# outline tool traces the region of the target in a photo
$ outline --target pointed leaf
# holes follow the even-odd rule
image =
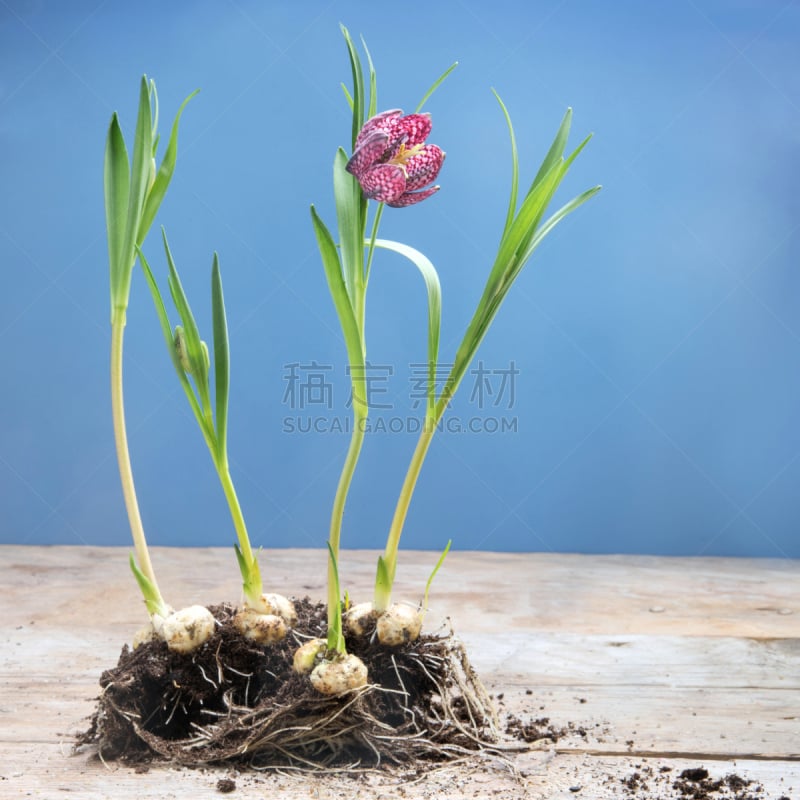
[[[529,192],[534,188],[541,179],[550,172],[554,164],[558,162],[563,156],[564,151],[569,134],[572,116],[572,109],[568,108],[563,118],[553,142],[540,167],[530,187]]]
[[[358,306],[357,299],[363,290],[363,249],[364,221],[362,217],[362,191],[358,180],[346,170],[347,157],[343,149],[338,148],[334,163],[334,192],[344,280],[354,309]]]
[[[218,457],[221,461],[226,460],[227,448],[227,419],[230,373],[228,332],[218,256],[215,252],[212,269],[212,304],[214,357],[215,363],[215,410]]]
[[[451,547],[452,540],[448,540],[447,545],[437,561],[427,581],[424,594],[422,613],[424,614],[428,609],[428,601],[430,588],[437,573],[443,564],[446,557]]]
[[[182,114],[189,101],[200,91],[197,90],[185,98],[179,109],[173,122],[169,140],[162,161],[146,199],[140,224],[138,241],[142,243],[151,226],[173,176],[177,158],[178,136],[179,125]]]
[[[122,258],[129,193],[130,169],[125,141],[115,112],[112,116],[107,135],[104,162],[104,195],[110,270],[110,283],[112,308],[117,304],[121,270],[124,262]]]
[[[213,426],[213,417],[210,400],[207,352],[204,348],[197,325],[181,283],[175,263],[171,253],[165,231],[162,226],[162,237],[169,269],[169,275],[168,282],[172,298],[181,320],[184,330],[186,341],[187,356],[192,367],[192,372],[205,419]]]
[[[575,210],[585,202],[599,192],[602,187],[598,185],[587,190],[582,193],[563,206],[544,222],[536,233],[521,259],[524,264],[532,254],[536,248],[550,231],[571,212]]]
[[[505,237],[513,222],[516,212],[518,188],[518,153],[515,135],[511,119],[506,107],[499,95],[493,88],[492,91],[500,106],[504,115],[509,132],[511,146],[512,166],[512,175],[509,202],[506,220],[501,240]]]
[[[167,349],[179,380],[188,400],[193,413],[200,427],[207,445],[213,451],[215,447],[213,435],[214,431],[208,429],[208,425],[201,409],[195,392],[181,364],[175,347],[173,332],[163,299],[151,269],[141,250],[137,248],[139,258],[154,304]]]
[[[361,42],[366,55],[368,64],[369,80],[370,89],[366,115],[366,119],[370,119],[377,114],[377,86],[376,73],[372,59],[364,37],[362,35]]]
[[[345,96],[345,98],[352,113],[354,105],[353,99],[347,87],[344,83],[340,83],[341,88]]]
[[[353,308],[344,281],[338,251],[330,233],[312,205],[311,210],[312,220],[329,288],[344,337],[351,369],[364,368],[364,357],[361,345],[361,337]]]
[[[327,645],[329,649],[341,654],[346,653],[342,622],[341,597],[341,592],[337,560],[331,544],[327,542],[329,557],[332,566],[333,586],[329,587],[329,596]]]
[[[140,569],[136,563],[132,552],[129,557],[129,565],[131,569],[143,595],[148,612],[151,616],[158,613],[161,616],[167,616],[168,610],[164,605],[158,591],[151,582]]]
[[[348,30],[344,25],[339,25],[345,40],[350,60],[353,81],[352,136],[352,149],[355,149],[355,142],[359,132],[365,121],[364,116],[366,106],[363,79],[363,73],[359,57]]]
[[[436,80],[426,92],[416,108],[414,113],[419,113],[425,104],[435,91],[454,70],[458,66],[458,62],[456,61],[440,76]]]
[[[125,232],[119,252],[120,262],[116,287],[115,304],[126,308],[128,301],[131,276],[135,258],[135,247],[142,242],[137,240],[137,236],[142,209],[149,182],[152,145],[152,128],[150,98],[147,79],[143,76],[140,86],[140,96],[130,177]]]

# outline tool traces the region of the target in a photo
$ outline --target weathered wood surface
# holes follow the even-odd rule
[[[0,621],[0,798],[215,798],[218,778],[235,777],[235,798],[497,798],[558,798],[677,797],[669,782],[686,767],[705,766],[713,777],[734,773],[764,786],[759,798],[800,798],[800,563],[792,561],[467,553],[452,553],[434,585],[430,626],[450,618],[491,693],[501,694],[500,709],[525,717],[548,717],[556,728],[571,723],[573,730],[556,743],[510,758],[516,772],[474,763],[430,773],[416,784],[401,786],[385,775],[304,778],[213,770],[197,771],[155,767],[145,774],[101,763],[89,753],[71,755],[70,739],[90,715],[100,672],[115,662],[122,644],[143,619],[141,602],[127,568],[127,551],[113,548],[35,548],[0,546],[0,584],[3,588]],[[227,549],[155,549],[153,557],[162,587],[173,605],[238,598],[236,563]],[[324,596],[325,560],[320,551],[288,550],[263,553],[264,574],[271,587],[287,594]],[[436,554],[403,553],[396,596],[418,599]],[[356,600],[369,595],[376,553],[348,551],[342,565],[343,580]],[[621,779],[651,769],[648,788],[623,793]]]

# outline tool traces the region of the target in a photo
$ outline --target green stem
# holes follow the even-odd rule
[[[237,536],[243,580],[243,587],[247,605],[257,607],[261,598],[263,587],[258,562],[253,553],[240,504],[233,484],[228,465],[226,460],[216,464],[221,484],[230,510]]]
[[[379,611],[386,611],[391,601],[391,591],[395,575],[400,538],[402,533],[413,493],[425,458],[436,429],[436,425],[441,414],[436,417],[427,417],[419,438],[404,480],[394,513],[384,553],[384,559],[388,574],[388,586],[382,587],[376,582],[374,598],[374,608]]]
[[[335,628],[340,598],[335,596],[337,584],[337,566],[339,559],[341,532],[346,501],[364,440],[368,410],[356,399],[354,379],[354,401],[353,428],[349,446],[335,495],[331,517],[329,538],[330,552],[328,563],[328,629]]]
[[[124,330],[126,322],[126,312],[124,307],[115,307],[112,319],[111,356],[111,388],[113,424],[121,483],[139,568],[151,586],[153,597],[148,602],[149,612],[167,616],[167,608],[159,590],[150,558],[138,504],[133,477],[127,438],[124,412],[122,371]]]
[[[383,203],[379,203],[374,218],[370,241],[367,254],[364,276],[364,293],[369,279],[369,278],[378,230],[382,214],[385,207]]]

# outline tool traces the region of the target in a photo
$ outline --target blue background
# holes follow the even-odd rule
[[[114,454],[108,384],[109,310],[102,186],[103,141],[112,110],[118,110],[130,144],[142,72],[158,81],[163,134],[184,95],[201,88],[184,115],[177,173],[157,220],[164,225],[201,326],[209,338],[209,277],[212,250],[220,253],[233,349],[230,443],[232,469],[254,543],[268,547],[325,545],[330,504],[348,440],[344,433],[285,433],[283,419],[303,413],[327,422],[348,417],[345,353],[309,223],[311,201],[333,226],[331,165],[336,146],[349,144],[349,115],[338,84],[351,78],[338,22],[366,38],[379,69],[380,107],[413,109],[426,88],[455,59],[461,65],[430,101],[434,141],[448,152],[439,195],[414,208],[386,211],[382,233],[425,251],[440,270],[444,300],[442,361],[451,359],[488,274],[505,212],[509,175],[508,134],[489,87],[501,92],[516,125],[524,181],[531,179],[568,104],[574,107],[573,144],[591,130],[596,135],[566,180],[561,201],[598,182],[605,189],[551,235],[515,285],[478,355],[488,370],[518,369],[513,406],[476,403],[468,377],[450,414],[453,420],[516,418],[517,434],[447,433],[436,437],[411,508],[403,544],[409,547],[469,549],[800,556],[800,272],[800,4],[765,0],[458,2],[408,5],[346,2],[76,2],[0,0],[0,375],[0,496],[3,542],[125,544],[129,538]],[[149,295],[136,268],[126,339],[126,400],[133,465],[146,529],[153,544],[229,545],[235,536],[212,464],[167,358]],[[378,254],[370,286],[368,329],[370,361],[394,369],[375,418],[414,417],[409,365],[425,359],[425,302],[419,274],[395,255]],[[381,547],[415,436],[377,432],[367,439],[345,518],[345,546]],[[328,365],[333,407],[291,408],[286,398],[289,363]],[[157,235],[145,247],[160,279],[166,270]]]

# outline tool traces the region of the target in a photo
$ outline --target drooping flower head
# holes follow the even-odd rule
[[[354,152],[346,167],[347,171],[354,175],[359,182],[366,197],[393,207],[404,207],[420,202],[438,191],[439,186],[428,187],[438,175],[446,155],[437,145],[424,143],[432,128],[430,114],[412,114],[403,116],[401,110],[389,110],[374,116],[365,123],[356,140]]]

